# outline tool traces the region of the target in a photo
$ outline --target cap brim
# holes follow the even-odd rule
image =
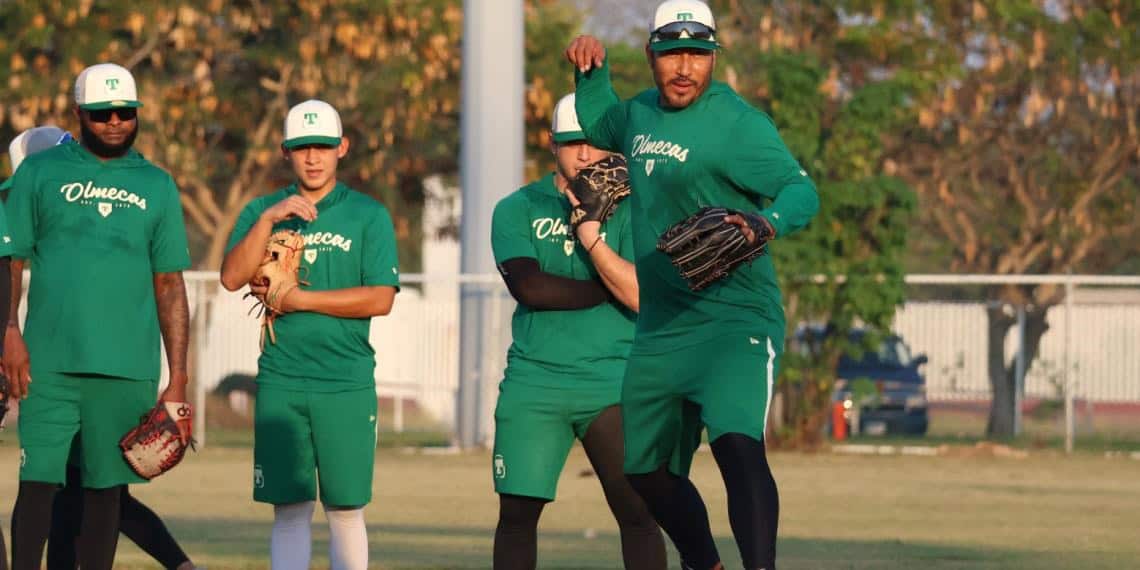
[[[717,50],[719,46],[715,41],[694,39],[695,38],[680,38],[673,40],[662,40],[649,43],[650,49],[655,52],[661,52],[685,48],[713,51]]]
[[[562,143],[585,140],[586,138],[582,131],[568,131],[566,132],[554,133],[552,138],[555,143]]]
[[[311,145],[317,145],[338,146],[342,140],[340,137],[318,136],[307,136],[286,140],[282,145],[285,149],[291,149],[302,146]]]
[[[85,110],[103,110],[125,108],[136,108],[144,106],[140,101],[113,100],[111,101],[83,104],[79,105],[79,108]]]

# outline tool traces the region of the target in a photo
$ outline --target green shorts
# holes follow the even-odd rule
[[[326,393],[299,391],[275,388],[261,384],[256,398],[253,491],[254,501],[276,504],[287,504],[315,500],[319,475],[320,500],[329,507],[361,507],[370,502],[377,435],[377,400],[374,388]]]
[[[695,452],[701,442],[701,432],[707,425],[710,442],[727,433],[740,433],[762,441],[783,343],[782,329],[779,334],[736,335],[717,339],[665,354],[631,354],[623,381],[622,402],[625,455],[624,471],[631,474],[650,473],[665,464],[674,475],[687,476]]]
[[[496,426],[492,467],[492,476],[496,492],[551,500],[555,498],[558,480],[574,440],[583,438],[592,422],[605,408],[618,404],[620,394],[618,383],[596,389],[566,390],[528,385],[506,380],[500,384],[500,392],[495,411]]]
[[[122,436],[136,425],[157,401],[157,381],[143,381],[115,377],[34,371],[28,397],[20,403],[19,428],[21,451],[20,480],[64,484],[73,441],[78,445],[76,461],[80,468],[84,487],[96,489],[147,482],[131,470],[117,444]]]

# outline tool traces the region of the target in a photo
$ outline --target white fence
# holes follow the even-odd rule
[[[403,288],[390,315],[373,320],[371,339],[377,353],[376,377],[379,394],[413,402],[444,424],[454,426],[460,361],[460,283],[476,285],[486,292],[493,306],[485,325],[479,369],[464,377],[481,376],[483,392],[478,396],[480,435],[485,441],[493,432],[493,411],[510,336],[509,315],[514,303],[496,275],[408,275],[403,276]],[[1050,326],[1025,382],[1025,395],[1031,398],[1058,398],[1077,399],[1101,402],[1140,402],[1140,277],[911,275],[906,281],[913,286],[971,285],[1048,282],[1067,286],[1070,292],[1064,304],[1051,308],[1046,315]],[[932,400],[988,400],[986,299],[978,298],[975,302],[911,302],[900,309],[894,326],[916,352],[927,354],[928,397]],[[198,409],[204,411],[205,395],[232,374],[256,375],[260,324],[248,311],[253,302],[219,287],[215,272],[186,272],[186,279],[195,328],[191,336]],[[1118,300],[1098,303],[1073,302],[1073,290],[1088,285],[1133,288]],[[1014,354],[1016,326],[1007,337],[1007,354]],[[205,437],[204,413],[199,413],[198,435]],[[394,427],[399,430],[402,420],[397,415]]]

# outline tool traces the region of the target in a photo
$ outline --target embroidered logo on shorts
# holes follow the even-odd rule
[[[255,488],[264,488],[264,479],[262,467],[259,465],[255,465],[254,468],[253,480]]]
[[[500,479],[505,479],[507,471],[504,459],[502,455],[496,454],[494,457],[494,474],[495,478]]]
[[[23,468],[26,464],[27,455],[26,452],[25,448],[21,447],[20,452],[20,467]]]

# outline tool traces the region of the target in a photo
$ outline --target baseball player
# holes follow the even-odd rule
[[[154,406],[160,367],[160,334],[167,353],[170,383],[161,396],[162,401],[185,402],[188,306],[181,272],[191,265],[179,194],[172,178],[132,148],[138,129],[136,81],[127,69],[107,62],[83,69],[75,82],[75,112],[81,128],[80,144],[60,144],[26,157],[13,176],[7,204],[13,251],[11,305],[3,356],[4,371],[12,383],[12,396],[23,398],[19,420],[21,443],[20,483],[12,523],[12,567],[18,570],[39,568],[52,517],[52,501],[58,487],[64,483],[74,440],[84,489],[82,530],[78,542],[78,560],[84,569],[112,568],[119,533],[121,492],[126,484],[146,482],[129,468],[117,443]],[[21,333],[16,319],[24,260],[30,261],[31,275],[25,330]]]
[[[330,558],[333,569],[365,569],[369,552],[362,508],[370,501],[376,440],[375,356],[369,341],[370,318],[388,314],[399,287],[397,248],[392,221],[385,206],[337,181],[337,165],[350,149],[337,111],[326,102],[310,99],[291,108],[286,117],[282,150],[296,177],[296,183],[250,202],[241,213],[233,231],[221,271],[221,283],[232,292],[250,284],[262,262],[271,233],[283,229],[297,230],[305,237],[301,273],[307,284],[289,291],[275,301],[283,314],[275,320],[275,340],[266,340],[258,365],[258,395],[255,409],[254,500],[275,505],[270,546],[273,569],[308,569],[311,553],[311,523],[318,484],[330,529]],[[250,290],[265,299],[266,287],[256,282]]]
[[[575,236],[567,213],[580,202],[568,186],[579,170],[610,155],[586,142],[578,124],[572,94],[562,98],[555,107],[551,135],[557,170],[501,199],[493,212],[492,243],[496,262],[507,287],[518,303],[512,321],[513,339],[495,413],[496,425],[492,471],[495,490],[500,496],[500,511],[494,546],[495,569],[533,569],[536,565],[536,529],[544,504],[554,500],[558,479],[574,439],[580,440],[602,484],[603,491],[620,528],[626,568],[665,568],[666,558],[660,530],[622,473],[620,386],[638,309],[638,285],[634,273],[629,208],[620,204],[608,220],[581,223]]]
[[[692,290],[657,243],[666,230],[705,206],[719,206],[743,212],[725,217],[722,223],[735,225],[748,241],[786,236],[806,225],[819,209],[815,186],[784,145],[770,117],[745,103],[729,86],[712,80],[718,48],[714,18],[707,4],[698,0],[668,0],[658,5],[645,49],[656,87],[623,102],[613,93],[603,45],[595,38],[581,35],[568,46],[567,57],[576,69],[576,106],[587,141],[598,147],[622,153],[628,158],[632,186],[631,209],[637,275],[641,290],[640,314],[622,391],[627,475],[678,549],[685,567],[702,570],[721,567],[703,502],[687,475],[704,427],[727,490],[731,525],[746,569],[774,569],[778,514],[778,491],[766,458],[764,430],[783,343],[785,318],[771,256],[765,254],[704,289]]]
[[[123,487],[120,513],[120,531],[167,568],[179,570],[191,570],[194,566],[187,555],[183,552],[158,516],[129,493],[129,488]],[[75,540],[79,534],[83,510],[83,491],[80,470],[76,460],[68,464],[65,487],[56,494],[53,506],[52,525],[48,544],[47,563],[48,569],[74,569],[76,565]],[[9,155],[13,170],[17,169],[25,157],[57,145],[75,141],[70,133],[56,126],[42,126],[25,130],[12,141],[9,147]],[[7,270],[6,258],[0,258],[0,298],[7,299],[11,281],[3,272]],[[3,303],[0,313],[7,313],[11,303]],[[7,565],[6,554],[2,554],[1,569]],[[7,181],[0,185],[0,190],[7,190],[10,185]]]

